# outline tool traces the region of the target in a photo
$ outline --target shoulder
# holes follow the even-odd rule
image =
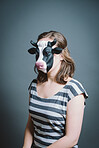
[[[80,82],[77,80],[73,78],[74,79],[71,79],[67,85],[68,85],[68,90],[69,88],[68,95],[68,101],[72,99],[72,98],[81,94],[83,94],[85,98],[88,98],[88,95],[86,91],[81,83],[82,82]]]
[[[70,80],[70,86],[76,89],[77,88],[81,89],[82,91],[83,87],[83,86],[81,82],[73,78]]]
[[[30,83],[28,89],[29,90],[32,88],[30,87],[37,83],[37,79],[33,79]]]

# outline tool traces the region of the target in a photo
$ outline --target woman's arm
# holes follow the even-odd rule
[[[31,147],[33,140],[33,123],[29,114],[28,120],[25,131],[24,139],[24,143],[23,148],[31,148]]]
[[[84,110],[84,97],[81,93],[81,95],[79,95],[75,97],[67,103],[67,108],[66,123],[66,135],[54,143],[47,147],[48,148],[71,148],[75,145],[77,144],[80,134],[82,125]]]

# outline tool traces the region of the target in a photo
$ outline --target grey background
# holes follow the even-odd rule
[[[81,135],[79,141],[79,148],[99,148],[99,119],[98,110],[99,98],[98,100],[99,92],[98,87],[99,81],[98,77],[99,71],[98,67],[99,45],[99,4],[98,0],[87,0],[85,1],[73,0],[25,0],[2,0],[0,6],[1,6],[0,11],[1,18],[0,21],[1,26],[0,29],[0,52],[1,68],[0,85],[1,89],[0,106],[0,148],[21,148],[23,143],[24,132],[28,117],[28,86],[32,79],[36,77],[36,75],[33,70],[33,67],[35,63],[35,57],[28,54],[27,50],[31,47],[30,43],[29,43],[32,38],[35,42],[38,35],[44,31],[55,30],[60,32],[64,34],[67,39],[68,43],[68,47],[74,60],[75,60],[76,66],[75,78],[79,80],[84,86],[89,95],[89,98],[86,105]]]

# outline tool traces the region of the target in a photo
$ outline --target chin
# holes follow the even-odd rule
[[[40,69],[38,70],[44,72],[42,73],[47,73],[47,70],[45,69]]]

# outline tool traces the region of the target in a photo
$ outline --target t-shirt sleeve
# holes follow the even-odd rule
[[[31,87],[33,80],[29,85],[28,89],[29,93],[29,97],[31,93]]]
[[[37,83],[37,79],[33,79],[29,85],[28,89],[29,93],[29,96],[31,94],[31,90],[32,86],[33,83]]]
[[[78,81],[76,80],[72,80],[71,83],[69,90],[68,97],[68,102],[73,98],[78,95],[83,94],[85,99],[89,98],[88,97],[88,95],[82,84]],[[86,102],[84,102],[84,105],[86,105]]]

